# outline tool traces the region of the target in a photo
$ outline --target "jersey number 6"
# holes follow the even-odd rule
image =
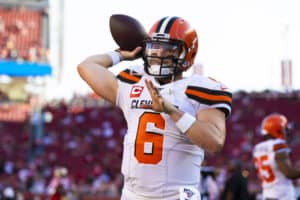
[[[163,130],[165,129],[165,122],[164,118],[159,114],[161,113],[145,113],[140,117],[139,121],[139,125],[137,130],[137,134],[135,144],[135,156],[139,163],[150,164],[155,164],[159,163],[162,159],[163,142],[164,136],[161,134],[154,132],[147,131],[147,124],[149,123],[153,123],[156,129],[157,128]]]

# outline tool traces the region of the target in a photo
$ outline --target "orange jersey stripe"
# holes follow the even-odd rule
[[[281,144],[277,144],[273,146],[273,150],[276,151],[280,149],[287,148],[288,148],[288,145],[285,143],[279,143]]]
[[[140,78],[139,78],[124,71],[122,71],[119,75],[124,78],[135,82],[139,82]]]
[[[224,95],[218,95],[210,94],[203,92],[190,89],[187,89],[186,92],[186,94],[193,95],[203,99],[206,99],[212,101],[222,101],[226,102],[230,104],[232,103],[232,98],[229,97]]]

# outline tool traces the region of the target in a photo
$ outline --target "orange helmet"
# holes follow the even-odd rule
[[[284,139],[286,135],[288,127],[288,121],[286,117],[284,115],[276,113],[274,113],[265,117],[262,122],[262,135],[270,135],[275,138],[279,138]]]
[[[158,77],[167,77],[175,75],[190,68],[193,64],[198,48],[198,38],[195,29],[191,27],[189,23],[185,20],[179,17],[164,17],[156,22],[152,27],[149,32],[149,36],[144,42],[144,53],[143,57],[145,64],[145,71],[150,75]],[[170,53],[164,54],[159,54],[157,50],[162,51],[166,51]],[[156,60],[156,64],[153,64],[152,60]]]

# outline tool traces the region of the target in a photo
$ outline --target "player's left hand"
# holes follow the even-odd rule
[[[143,104],[142,103],[141,108],[147,109],[151,109],[158,112],[164,112],[168,114],[169,114],[177,109],[176,107],[167,101],[161,96],[159,91],[154,85],[151,80],[145,80],[145,83],[152,99],[152,104]]]

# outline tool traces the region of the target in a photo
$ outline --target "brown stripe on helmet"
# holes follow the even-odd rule
[[[157,27],[156,28],[155,32],[159,32],[160,29],[163,23],[167,18],[168,17],[163,17],[165,18],[162,18],[159,22]]]
[[[164,33],[169,33],[171,29],[171,28],[174,23],[178,18],[179,17],[172,17],[168,23],[165,30],[164,29]]]

